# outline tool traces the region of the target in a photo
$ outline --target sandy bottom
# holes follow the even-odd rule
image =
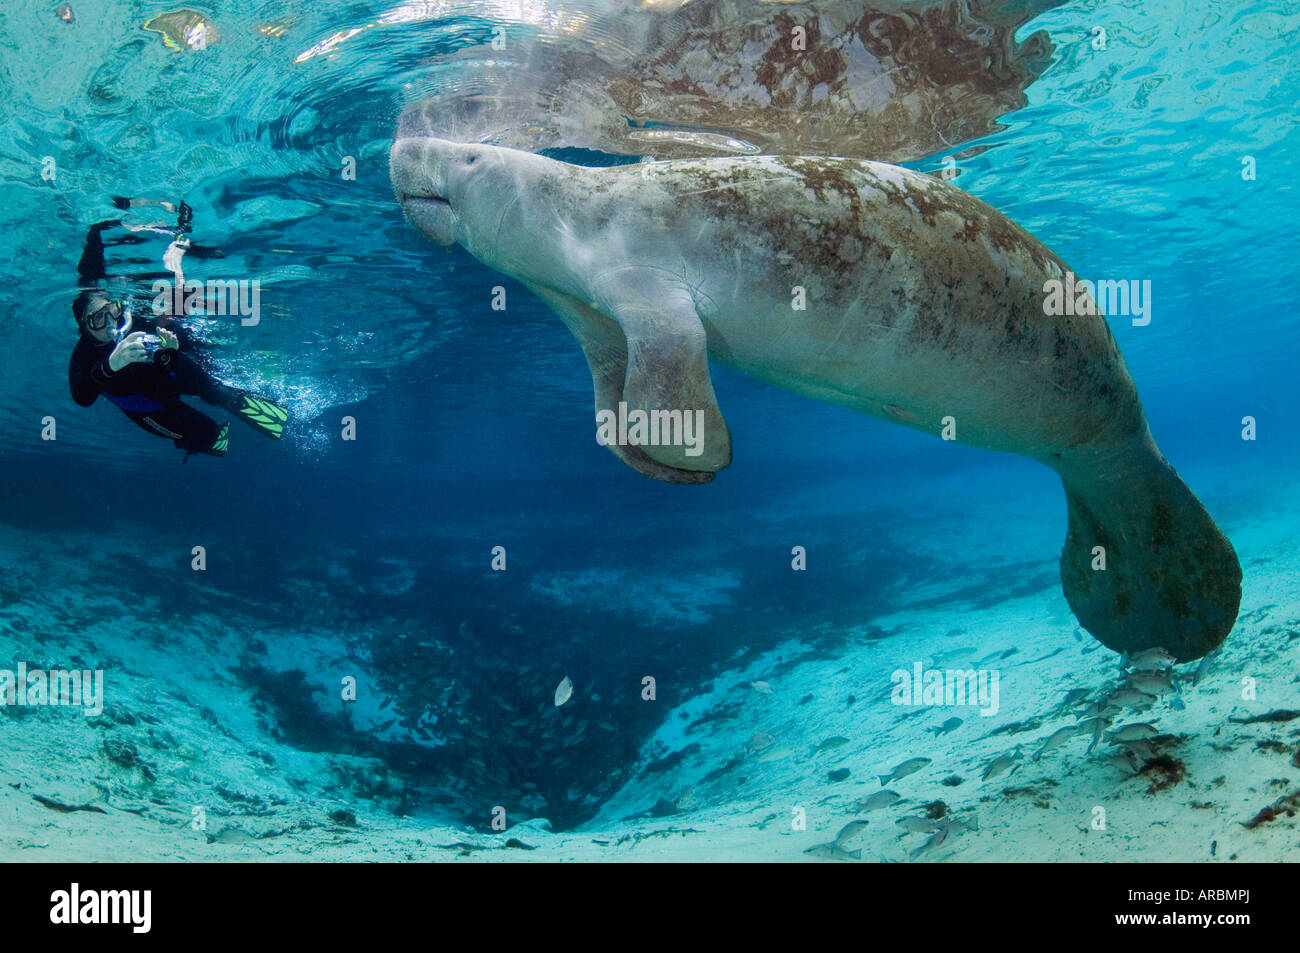
[[[229,675],[241,658],[225,621],[196,611],[187,639],[162,639],[150,628],[148,605],[125,617],[115,602],[90,607],[103,622],[67,627],[67,592],[52,586],[96,540],[0,531],[8,597],[0,609],[0,665],[101,665],[112,674],[110,702],[98,717],[65,707],[8,707],[1,715],[0,855],[11,861],[239,860],[426,861],[1273,861],[1295,856],[1300,840],[1300,646],[1300,514],[1296,493],[1272,486],[1269,508],[1226,505],[1222,525],[1237,548],[1246,576],[1239,626],[1210,666],[1182,665],[1148,710],[1119,714],[1106,728],[1144,722],[1157,737],[1134,751],[1084,729],[1039,754],[1049,736],[1086,718],[1085,706],[1121,684],[1120,658],[1077,631],[1059,590],[1030,591],[987,604],[953,595],[981,576],[916,582],[905,598],[829,658],[797,637],[720,675],[673,712],[642,749],[642,769],[579,830],[555,833],[535,818],[492,834],[391,813],[400,781],[373,758],[298,750],[274,739],[246,688]],[[890,675],[919,663],[928,669],[975,668],[998,675],[997,711],[892,704]],[[1060,528],[1020,526],[1011,499],[1004,510],[947,528],[927,545],[977,554],[989,546],[990,526],[1052,568],[1042,549]],[[982,780],[988,763],[1019,748],[1014,774]],[[930,763],[883,786],[878,776],[918,756]],[[855,818],[867,821],[835,848],[815,852]],[[899,796],[886,807],[862,803],[884,789]]]

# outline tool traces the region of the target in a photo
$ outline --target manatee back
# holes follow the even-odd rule
[[[928,175],[865,160],[816,157],[765,156],[648,164],[608,171],[613,194],[641,197],[629,203],[640,217],[638,260],[656,260],[691,285],[710,335],[710,358],[796,391],[938,434],[943,416],[958,417],[957,439],[963,443],[1047,458],[1059,448],[1099,440],[1110,430],[1126,440],[1144,426],[1136,391],[1103,316],[1045,314],[1046,282],[1065,279],[1068,268],[1052,251],[1010,219],[960,188]]]

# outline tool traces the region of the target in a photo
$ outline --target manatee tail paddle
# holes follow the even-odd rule
[[[1059,466],[1068,504],[1069,529],[1059,566],[1066,597],[1082,626],[1111,650],[1131,653],[1154,647],[1164,648],[1180,662],[1195,660],[1220,646],[1235,624],[1240,601],[1242,572],[1233,548],[1199,501],[1162,456],[1148,433],[1123,450]],[[1104,570],[1095,547],[1104,548]]]

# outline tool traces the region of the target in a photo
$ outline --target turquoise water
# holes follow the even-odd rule
[[[0,512],[8,570],[0,613],[4,658],[111,660],[124,674],[119,704],[139,713],[169,684],[211,687],[219,722],[238,722],[244,749],[175,774],[168,783],[213,788],[221,779],[272,804],[296,769],[306,793],[490,831],[487,807],[498,802],[562,828],[652,808],[659,800],[723,804],[730,781],[673,781],[676,709],[793,639],[820,660],[899,632],[896,614],[911,605],[907,637],[1015,643],[1015,624],[992,637],[972,619],[1013,599],[1030,599],[1074,651],[1073,622],[1055,574],[1065,515],[1057,478],[1031,461],[953,445],[714,368],[712,377],[732,432],[736,462],[707,487],[656,485],[620,465],[590,439],[591,376],[570,334],[540,301],[467,255],[434,247],[404,220],[389,178],[389,149],[402,111],[431,96],[451,131],[595,165],[636,160],[635,140],[620,150],[590,129],[686,128],[669,97],[636,117],[569,113],[614,70],[636,75],[703,5],[648,14],[597,4],[195,2],[187,20],[171,2],[78,2],[64,23],[47,3],[16,0],[0,9],[0,353]],[[1284,596],[1295,526],[1270,513],[1295,487],[1300,406],[1294,381],[1300,275],[1295,117],[1300,106],[1300,5],[1284,2],[1002,4],[1012,93],[996,109],[963,92],[896,141],[887,158],[952,180],[1030,230],[1083,275],[1152,282],[1150,325],[1110,320],[1160,447],[1226,530],[1272,522],[1275,535],[1242,555],[1249,611],[1271,603],[1275,625],[1290,625]],[[194,241],[222,248],[224,259],[192,264],[195,276],[260,280],[264,313],[257,327],[214,324],[200,331],[215,375],[285,403],[295,424],[278,444],[233,424],[230,457],[190,459],[132,426],[104,401],[81,409],[67,395],[76,260],[89,225],[116,215],[111,195],[183,199],[194,209]],[[719,137],[760,144],[791,124],[735,112],[735,125],[691,125],[699,156]],[[520,104],[498,127],[461,106],[470,94]],[[276,769],[253,780],[240,757],[275,743]],[[332,687],[350,670],[362,671],[363,698],[350,709]],[[550,695],[566,673],[575,683],[575,706],[557,716]],[[810,546],[817,570],[791,580],[790,546]],[[874,157],[861,138],[830,131],[838,153]],[[338,779],[296,756],[354,759]],[[638,685],[648,671],[661,683],[659,707],[641,704]],[[934,82],[958,86],[973,61],[956,59]],[[126,249],[158,267],[167,238]],[[1297,660],[1278,649],[1268,675],[1283,684]],[[740,4],[750,24],[770,22],[775,6]],[[492,547],[507,547],[509,571],[491,571]],[[207,547],[209,569],[191,571],[194,545]],[[538,96],[563,68],[567,93]],[[907,4],[920,37],[929,4]],[[494,286],[506,287],[508,310],[490,309]],[[98,758],[101,738],[67,740]],[[1245,416],[1257,419],[1258,440],[1241,439]],[[355,420],[357,440],[341,440],[345,416]]]

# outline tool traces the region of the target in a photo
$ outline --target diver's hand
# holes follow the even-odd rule
[[[149,360],[150,356],[142,341],[146,332],[138,331],[130,334],[120,341],[111,353],[108,359],[109,369],[115,373],[130,364]]]
[[[157,334],[162,340],[161,348],[168,349],[179,350],[179,342],[177,336],[172,332],[164,328],[159,327],[155,330]]]

